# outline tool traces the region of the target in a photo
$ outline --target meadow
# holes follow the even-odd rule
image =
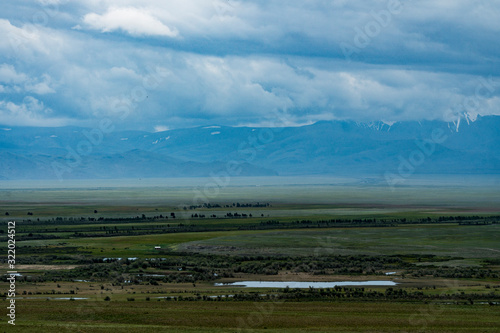
[[[364,331],[369,332],[498,332],[498,312],[486,305],[472,307],[463,305],[432,306],[423,304],[361,302],[338,303],[310,302],[306,304],[301,302],[271,303],[256,304],[252,302],[226,302],[208,303],[149,301],[136,301],[132,304],[117,302],[96,302],[75,301],[71,303],[60,301],[37,301],[29,300],[24,302],[26,311],[19,311],[22,319],[12,332],[39,332],[44,331],[73,332],[77,331],[86,332],[233,332],[356,332]]]
[[[204,180],[190,180],[189,187],[173,180],[168,186],[144,186],[144,182],[129,184],[105,183],[105,187],[80,183],[49,187],[10,183],[0,191],[1,245],[7,250],[7,221],[16,220],[16,270],[22,275],[16,278],[17,324],[14,329],[4,320],[0,324],[4,330],[35,332],[54,330],[92,332],[116,331],[237,332],[310,332],[493,332],[497,330],[500,295],[500,245],[497,240],[500,229],[500,199],[495,183],[479,185],[425,182],[392,190],[380,185],[362,185],[345,180],[316,179],[311,185],[300,179],[292,187],[279,180],[261,179],[256,187],[246,179],[236,180],[232,186],[221,187],[217,194],[203,202],[192,199],[203,190]],[[345,287],[322,289],[217,287],[215,283],[240,281],[394,281],[396,286]],[[7,268],[6,251],[1,264],[5,272]],[[0,284],[5,292],[8,282],[4,279]],[[6,293],[2,292],[5,305]]]

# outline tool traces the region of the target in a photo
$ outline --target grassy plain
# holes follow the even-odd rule
[[[375,255],[420,254],[469,258],[498,258],[500,254],[500,243],[497,238],[500,233],[500,224],[483,226],[431,225],[414,225],[406,227],[354,228],[323,229],[319,230],[298,230],[270,231],[246,234],[240,233],[184,243],[177,249],[196,251],[201,248],[208,252],[212,248],[218,250],[222,247],[236,247],[241,253],[250,254],[264,254],[312,255],[316,253],[350,255],[354,254]]]
[[[487,305],[470,306],[460,305],[438,306],[434,305],[393,302],[389,303],[365,302],[340,302],[336,303],[316,302],[256,303],[248,302],[190,302],[136,301],[130,304],[120,302],[52,301],[40,301],[28,300],[23,302],[23,306],[30,311],[19,310],[20,322],[11,332],[39,332],[44,331],[73,332],[245,332],[448,332],[498,332],[498,311]],[[5,321],[0,327],[6,328]]]
[[[348,181],[290,185],[261,183],[257,186],[244,185],[221,187],[217,195],[205,200],[215,207],[189,207],[199,203],[193,199],[205,183],[194,182],[190,187],[180,185],[143,187],[139,181],[135,186],[71,186],[67,188],[4,187],[0,192],[0,208],[2,228],[0,247],[7,247],[6,222],[16,219],[16,268],[22,275],[17,281],[17,323],[14,329],[1,320],[0,328],[6,331],[39,332],[50,331],[115,332],[236,332],[494,332],[498,330],[500,255],[499,231],[500,198],[497,186],[445,185],[424,184],[390,189],[386,186],[352,184]],[[245,280],[292,281],[357,281],[390,280],[399,283],[395,288],[380,287],[352,288],[314,293],[297,290],[244,288],[231,286],[215,287],[213,283]],[[245,218],[226,217],[227,212],[245,214]],[[6,280],[1,281],[2,294],[7,290]],[[5,272],[8,268],[5,261],[0,265]],[[217,298],[223,295],[235,295],[239,297]],[[116,261],[103,258],[123,258]]]
[[[19,244],[19,248],[44,247],[75,247],[83,251],[90,251],[93,255],[107,257],[135,257],[139,256],[160,257],[164,254],[153,248],[160,245],[164,250],[195,252],[258,255],[276,255],[311,256],[316,254],[359,255],[382,255],[411,254],[432,255],[469,258],[498,258],[500,254],[500,243],[497,238],[500,233],[500,225],[463,226],[449,225],[419,225],[392,227],[362,228],[315,228],[284,230],[195,232],[159,234],[155,235],[77,238],[72,237],[57,239],[24,241]]]

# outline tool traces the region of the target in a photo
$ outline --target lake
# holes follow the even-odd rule
[[[352,281],[330,282],[295,282],[291,281],[287,282],[279,281],[239,281],[241,282],[225,283],[215,283],[214,286],[235,286],[251,288],[287,288],[285,287],[294,288],[333,288],[337,286],[394,286],[398,283],[391,281]]]

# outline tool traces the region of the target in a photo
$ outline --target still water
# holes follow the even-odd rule
[[[294,288],[333,288],[337,286],[394,286],[398,283],[391,281],[352,281],[330,282],[296,282],[290,281],[286,282],[280,281],[239,281],[241,282],[227,283],[215,283],[214,286],[238,286],[250,288],[287,288],[285,287]]]

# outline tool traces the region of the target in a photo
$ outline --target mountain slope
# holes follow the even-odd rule
[[[73,127],[51,128],[18,127],[0,130],[0,179],[111,178],[164,177],[208,176],[225,172],[235,176],[291,175],[351,175],[420,174],[496,174],[500,173],[500,116],[489,116],[470,123],[462,122],[458,130],[456,125],[438,121],[406,122],[396,123],[391,126],[383,123],[359,123],[348,121],[319,122],[309,126],[285,128],[270,128],[224,127],[214,126],[183,129],[154,133],[139,131],[117,131],[105,134],[98,130]]]

